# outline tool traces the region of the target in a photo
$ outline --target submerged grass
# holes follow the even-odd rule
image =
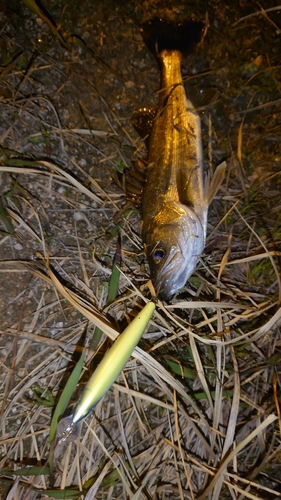
[[[266,31],[271,42],[265,55],[257,41],[270,21],[254,8],[249,13],[238,10],[241,22],[230,6],[210,7],[212,52],[206,45],[202,54],[190,56],[194,69],[192,80],[203,86],[215,85],[221,93],[218,102],[202,116],[206,154],[212,167],[227,159],[226,179],[210,210],[206,250],[192,278],[170,304],[158,304],[149,328],[116,382],[83,422],[72,442],[56,445],[50,458],[50,444],[61,413],[76,402],[70,398],[71,369],[81,371],[85,343],[90,344],[83,365],[82,384],[89,380],[94,366],[107,350],[107,336],[112,340],[131,322],[151,296],[151,286],[140,237],[140,218],[137,208],[125,206],[124,193],[118,188],[116,166],[128,164],[131,154],[143,147],[129,125],[133,105],[143,102],[157,85],[157,74],[149,55],[142,49],[126,11],[113,11],[107,2],[95,13],[93,39],[108,67],[89,61],[82,50],[70,53],[50,43],[38,53],[38,44],[28,44],[29,67],[21,68],[8,55],[16,53],[12,43],[23,44],[15,8],[7,19],[9,29],[1,41],[8,48],[5,70],[1,75],[1,166],[0,244],[1,384],[1,476],[8,488],[0,494],[3,498],[83,498],[180,499],[278,498],[280,494],[280,338],[281,305],[280,266],[280,118],[278,81],[280,70],[273,50],[276,34]],[[71,28],[70,7],[62,12],[51,2],[51,13],[61,31],[60,18]],[[43,25],[33,17],[24,21],[32,27],[33,40],[46,35]],[[231,17],[234,31],[219,37],[215,22],[222,28]],[[75,11],[85,35],[89,25],[89,9],[86,15]],[[156,2],[155,6],[143,4],[144,14],[150,17],[163,7]],[[120,33],[120,14],[124,13],[124,34]],[[208,58],[214,62],[212,72],[207,66]],[[101,17],[110,12],[107,25]],[[271,19],[277,10],[266,10]]]

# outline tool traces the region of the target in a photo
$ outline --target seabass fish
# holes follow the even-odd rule
[[[194,270],[205,244],[208,205],[221,182],[224,166],[217,169],[208,195],[203,179],[203,158],[200,119],[193,105],[186,95],[182,79],[181,68],[182,54],[190,51],[202,38],[205,26],[199,22],[189,21],[175,26],[159,19],[154,19],[142,25],[141,31],[144,41],[152,51],[160,64],[161,74],[161,83],[158,110],[152,122],[148,146],[148,163],[141,204],[143,217],[142,236],[149,264],[152,279],[158,298],[167,299],[184,285]],[[147,111],[151,122],[151,110],[144,110],[140,122],[144,124]]]

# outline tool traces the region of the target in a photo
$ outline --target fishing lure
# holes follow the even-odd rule
[[[152,316],[156,306],[155,302],[149,301],[144,307],[120,335],[106,354],[92,375],[83,392],[81,398],[76,407],[72,419],[73,425],[86,416],[105,394],[114,382],[124,367],[138,343],[149,321]]]

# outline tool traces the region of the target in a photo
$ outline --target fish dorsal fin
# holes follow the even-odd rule
[[[226,162],[224,161],[217,167],[210,182],[208,183],[206,191],[206,200],[208,205],[211,203],[221,185],[225,175],[226,167]]]

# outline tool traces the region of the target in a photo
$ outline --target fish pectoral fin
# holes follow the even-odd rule
[[[207,186],[207,191],[206,196],[208,205],[211,203],[220,187],[224,178],[226,169],[226,162],[224,161],[217,167],[210,182],[208,188]]]
[[[215,88],[203,88],[199,89],[189,84],[185,84],[186,93],[188,96],[188,98],[191,102],[196,110],[205,108],[216,101],[218,96],[218,90]]]
[[[135,112],[131,118],[131,122],[134,127],[139,134],[141,138],[145,140],[147,147],[148,145],[148,139],[150,135],[152,128],[153,122],[155,118],[157,113],[157,109],[153,107],[148,107],[146,108],[142,108]]]
[[[138,204],[140,204],[140,200],[142,195],[143,189],[145,183],[146,175],[147,163],[143,160],[137,159],[139,160],[132,161],[130,166],[125,172],[125,187],[127,196],[131,199]]]

